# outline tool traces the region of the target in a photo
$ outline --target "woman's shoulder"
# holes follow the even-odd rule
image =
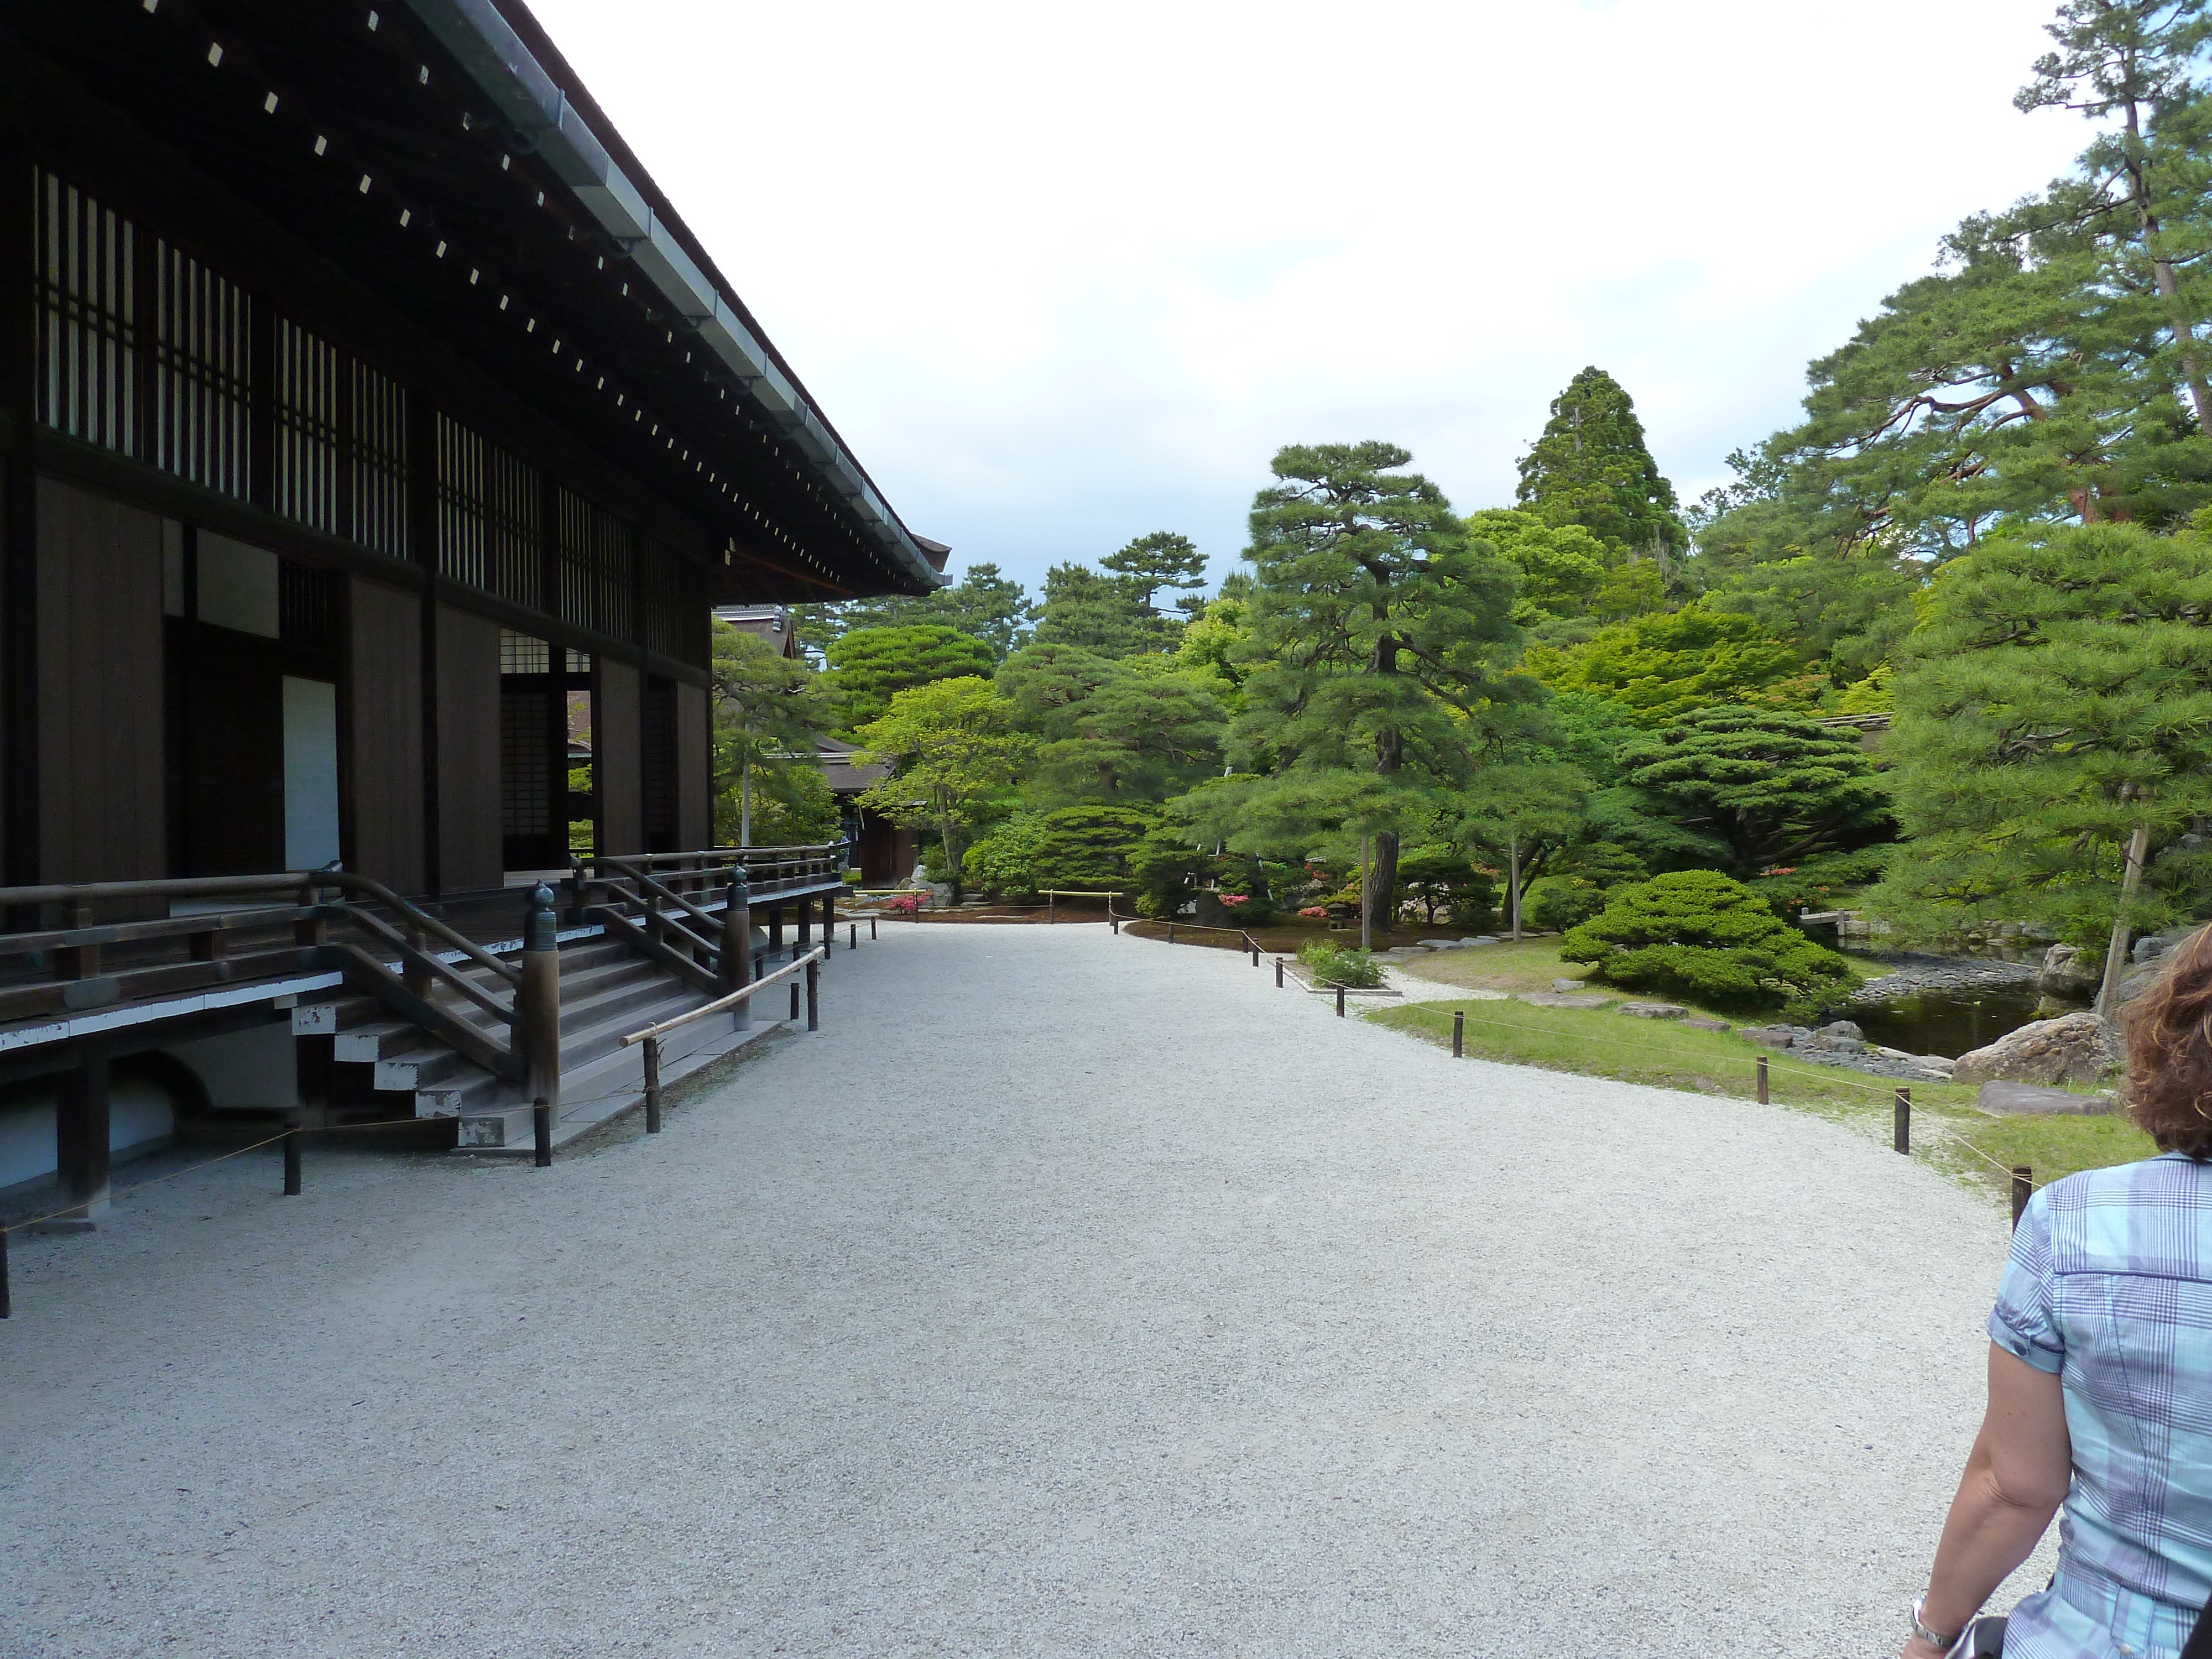
[[[2170,1153],[2129,1164],[2079,1172],[2053,1182],[2035,1195],[2049,1234],[2050,1265],[2055,1273],[2119,1272],[2212,1279],[2212,1164]]]

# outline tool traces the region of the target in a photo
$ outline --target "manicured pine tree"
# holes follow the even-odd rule
[[[1479,723],[1466,717],[1486,704],[1535,690],[1504,673],[1521,639],[1510,618],[1515,575],[1502,561],[1469,547],[1464,527],[1435,483],[1406,469],[1412,455],[1392,443],[1287,446],[1273,460],[1277,483],[1259,492],[1250,520],[1255,581],[1250,606],[1252,670],[1232,737],[1247,765],[1265,764],[1267,776],[1222,780],[1206,791],[1247,823],[1304,828],[1314,838],[1372,835],[1374,860],[1365,906],[1370,926],[1388,926],[1402,830],[1425,821],[1442,791],[1464,782],[1475,769]]]

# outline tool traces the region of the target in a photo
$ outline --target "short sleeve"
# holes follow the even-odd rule
[[[1988,1334],[1996,1345],[2041,1371],[2055,1374],[2063,1369],[2066,1347],[2053,1316],[2050,1212],[2046,1191],[2037,1191],[2031,1199],[2014,1232],[1995,1307],[1988,1321]]]

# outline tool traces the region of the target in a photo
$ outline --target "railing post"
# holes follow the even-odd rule
[[[1285,969],[1284,958],[1279,956],[1274,960],[1274,978],[1276,988],[1283,988],[1285,985]]]
[[[539,1168],[550,1168],[552,1162],[552,1111],[550,1104],[545,1097],[540,1096],[533,1102],[533,1164]]]
[[[302,1189],[301,1129],[295,1125],[288,1131],[283,1140],[283,1195],[301,1195]]]
[[[1756,1085],[1758,1103],[1769,1104],[1769,1056],[1762,1052],[1756,1058]]]
[[[820,896],[821,943],[823,949],[823,961],[821,966],[825,967],[834,946],[834,932],[836,924],[834,889],[822,892]]]
[[[848,951],[857,951],[857,921],[848,922]]]
[[[1910,1089],[1900,1085],[1895,1091],[1893,1111],[1893,1150],[1898,1153],[1909,1155],[1911,1142],[1910,1118],[1911,1111]]]
[[[659,1069],[659,1044],[658,1036],[647,1036],[644,1042],[644,1066],[646,1130],[649,1134],[661,1133],[661,1088]]]
[[[878,939],[877,924],[878,917],[872,913],[869,915],[870,926],[870,934],[872,942],[876,942]]]
[[[1048,925],[1056,923],[1056,892],[1048,890]]]
[[[819,1012],[818,960],[808,960],[805,974],[805,988],[807,1028],[811,1033],[820,1030]]]
[[[1464,1058],[1464,1039],[1465,1010],[1454,1010],[1452,1037],[1452,1054],[1454,1058]]]
[[[2032,1166],[2020,1165],[2012,1167],[2011,1212],[2013,1226],[2015,1230],[2033,1194],[2033,1188]]]
[[[732,866],[726,897],[719,968],[723,994],[726,995],[753,981],[749,875],[744,865]],[[732,1016],[735,1029],[749,1029],[752,1021],[750,1000],[738,1005]]]
[[[798,980],[794,979],[789,982],[789,1019],[794,1023],[800,1018],[802,990]]]
[[[433,974],[428,967],[411,957],[403,963],[403,983],[410,993],[427,1002],[434,1000]],[[405,933],[407,944],[413,952],[427,956],[429,944],[428,936],[418,924],[410,921]]]
[[[1335,1014],[1340,1018],[1346,1017],[1346,988],[1340,985],[1334,988]]]
[[[811,945],[812,907],[807,896],[802,895],[796,898],[797,926],[793,953],[795,962]]]
[[[525,1090],[550,1108],[559,1103],[561,1081],[560,979],[556,920],[550,888],[541,883],[531,891],[525,928],[520,982],[515,993],[515,1043],[526,1068]]]

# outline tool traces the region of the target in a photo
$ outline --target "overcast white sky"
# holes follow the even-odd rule
[[[1887,290],[1928,267],[1937,237],[1969,211],[2004,204],[2059,172],[2088,135],[2076,117],[2012,111],[2053,0],[1553,0],[1073,5],[710,0],[532,0],[533,9],[911,527],[1036,586],[1050,562],[1096,556],[1154,528],[1191,534],[1220,575],[1235,567],[1251,497],[1281,443],[1384,437],[1405,444],[1462,510],[1511,503],[1516,459],[1540,428],[1550,398],[1587,362],[1611,371],[1634,396],[1658,459],[1686,501],[1727,476],[1723,455],[1794,419],[1806,361],[1841,343]]]

